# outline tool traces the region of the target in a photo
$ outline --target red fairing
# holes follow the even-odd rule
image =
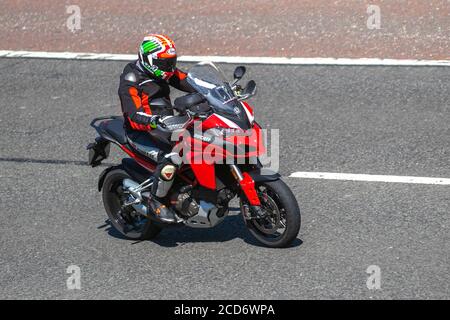
[[[239,126],[237,125],[232,121],[228,119],[216,114],[212,114],[212,115],[208,117],[205,121],[202,122],[202,129],[206,131],[207,130],[213,128],[219,127],[226,128],[239,128]]]
[[[245,135],[234,135],[226,136],[222,139],[236,146],[247,146],[245,153],[234,154],[232,150],[228,150],[220,145],[216,144],[212,144],[190,136],[184,138],[181,144],[191,151],[184,155],[185,159],[188,159],[193,172],[199,184],[204,187],[210,189],[216,189],[215,167],[213,162],[205,161],[206,154],[215,158],[226,159],[234,158],[234,159],[255,157],[265,153],[265,148],[261,129],[258,124],[253,122],[252,128],[247,131]],[[232,121],[217,114],[213,114],[201,123],[201,129],[197,128],[201,133],[213,128],[228,128],[240,130],[240,127]],[[253,188],[253,193],[250,193],[252,188],[252,181],[249,176],[244,182],[244,186],[253,198],[255,203],[259,201]],[[254,114],[251,108],[247,103],[244,107],[248,116]]]
[[[203,156],[203,151],[208,144],[200,140],[189,137],[182,141],[189,146],[190,152],[185,155],[185,159],[188,159],[193,172],[199,184],[204,187],[210,189],[215,190],[216,187],[215,170],[214,164],[210,163],[205,163]]]
[[[216,189],[215,172],[215,168],[213,164],[195,164],[193,163],[190,165],[194,174],[197,179],[198,183],[202,186],[206,188],[214,190]]]
[[[230,136],[223,139],[236,145],[244,145],[248,146],[251,151],[241,155],[241,154],[234,155],[234,158],[246,158],[255,156],[259,156],[265,153],[266,151],[264,144],[264,141],[262,133],[262,130],[255,122],[253,126],[250,130],[250,135],[242,136]]]
[[[243,101],[241,102],[245,110],[250,123],[253,123],[254,119],[254,115],[252,107],[247,103],[247,102]]]
[[[215,148],[215,152],[223,154],[224,157],[245,158],[259,156],[265,153],[266,151],[261,127],[254,121],[251,128],[246,131],[250,135],[241,136],[243,135],[227,136],[223,139],[235,145],[247,145],[251,151],[244,154],[230,154],[227,150],[219,148]],[[202,130],[206,131],[209,129],[218,127],[225,128],[240,129],[239,126],[230,120],[218,115],[214,114],[202,122]],[[245,101],[244,110],[246,107],[247,116],[252,115],[253,111],[249,105]],[[251,122],[254,120],[249,118]],[[204,144],[206,147],[208,144]]]

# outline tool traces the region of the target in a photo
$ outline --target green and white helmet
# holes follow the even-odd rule
[[[148,72],[155,77],[167,80],[172,77],[176,69],[177,54],[174,42],[167,36],[156,34],[152,34],[145,37],[140,46],[139,55],[139,60],[141,64],[146,70]]]

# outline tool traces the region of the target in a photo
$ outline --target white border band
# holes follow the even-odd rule
[[[450,60],[423,60],[401,59],[388,59],[366,58],[353,59],[347,58],[294,58],[272,57],[250,57],[228,56],[180,56],[177,61],[184,62],[189,62],[210,61],[220,63],[245,64],[263,64],[286,65],[319,65],[364,66],[450,66]],[[130,54],[89,53],[62,52],[24,51],[0,50],[0,57],[13,58],[33,58],[56,59],[83,60],[98,60],[121,61],[128,61],[136,59],[138,55]]]
[[[450,179],[448,178],[417,177],[413,176],[402,176],[382,175],[360,174],[339,173],[319,172],[293,172],[289,177],[295,178],[316,179],[335,180],[354,181],[377,182],[396,183],[419,184],[444,185],[450,185]]]

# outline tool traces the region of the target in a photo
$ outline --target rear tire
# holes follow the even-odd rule
[[[272,218],[249,220],[245,219],[245,222],[251,234],[259,241],[268,247],[275,248],[282,248],[290,246],[298,235],[301,224],[301,216],[299,207],[296,199],[289,187],[281,180],[269,181],[254,184],[265,212],[273,211],[274,213]],[[241,200],[241,210],[244,214],[243,202]],[[281,234],[277,234],[279,229],[284,229]],[[273,229],[266,227],[272,223]],[[266,190],[266,196],[262,190]]]
[[[126,171],[124,171],[120,165],[107,173],[103,183],[102,192],[103,203],[108,216],[113,227],[128,239],[137,240],[148,240],[157,236],[160,232],[161,228],[155,225],[151,220],[137,214],[135,212],[132,208],[125,210],[121,210],[124,200],[122,185],[124,179],[129,179],[133,180]]]

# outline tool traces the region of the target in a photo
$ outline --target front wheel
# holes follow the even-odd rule
[[[244,217],[247,226],[251,234],[259,241],[268,247],[277,248],[288,247],[296,238],[299,232],[301,223],[301,216],[299,207],[295,197],[289,187],[281,180],[269,181],[254,184],[259,197],[263,214],[262,218],[254,217],[250,219],[245,218],[250,216],[248,204],[243,201],[241,196],[241,211]]]

